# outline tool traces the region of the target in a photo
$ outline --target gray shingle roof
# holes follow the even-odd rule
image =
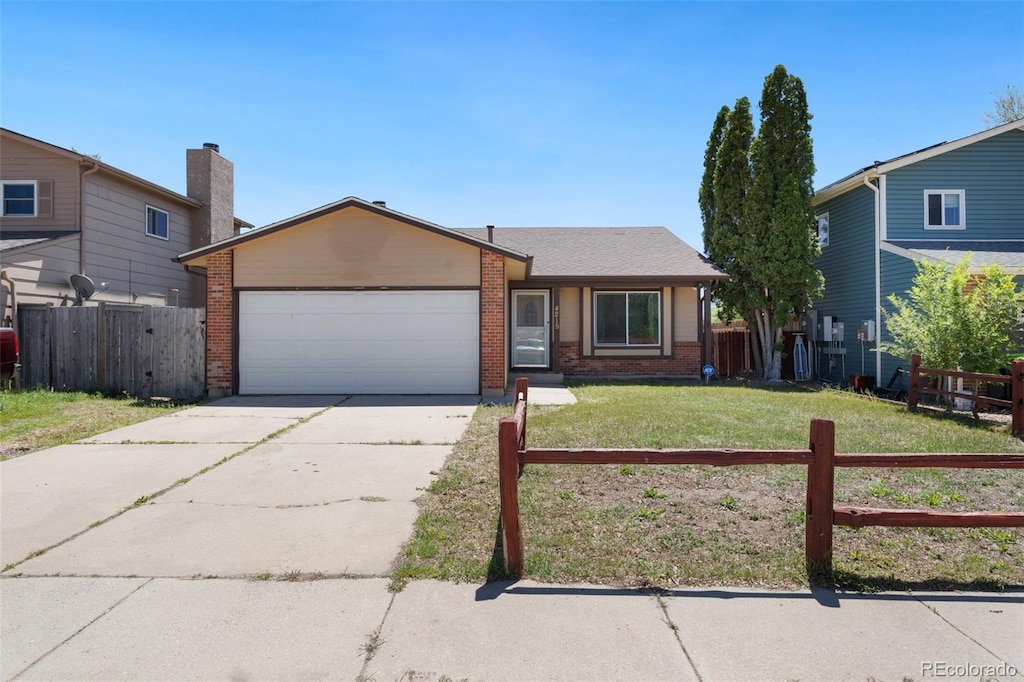
[[[4,230],[0,235],[0,252],[4,252],[57,239],[78,233],[75,231],[32,231]]]
[[[695,250],[664,227],[503,227],[494,229],[494,243],[534,257],[531,278],[691,278],[695,280],[726,279],[726,275]],[[460,232],[486,241],[487,228],[456,228]]]
[[[970,267],[975,268],[996,264],[1008,270],[1024,269],[1024,240],[988,241],[979,241],[939,239],[937,240],[886,240],[890,244],[919,254],[926,257],[954,264],[970,254]]]

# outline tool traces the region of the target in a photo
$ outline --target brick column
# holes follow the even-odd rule
[[[208,395],[212,397],[222,397],[233,394],[234,357],[233,352],[234,319],[233,278],[233,250],[226,250],[209,255],[207,262],[206,385]]]
[[[505,337],[505,280],[504,257],[498,254],[481,249],[481,355],[480,359],[481,391],[484,396],[504,396],[506,384]]]

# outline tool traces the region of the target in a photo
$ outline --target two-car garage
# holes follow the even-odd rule
[[[479,292],[475,290],[422,290],[390,291],[239,291],[238,381],[240,394],[427,393],[467,394],[479,392]]]
[[[206,382],[209,395],[248,394],[504,394],[507,376],[505,299],[510,279],[525,279],[530,257],[484,239],[421,220],[375,203],[350,197],[303,214],[196,249],[177,257],[186,267],[206,274],[207,307]]]

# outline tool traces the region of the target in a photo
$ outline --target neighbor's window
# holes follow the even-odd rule
[[[169,214],[165,211],[147,205],[146,210],[146,234],[165,239],[169,239]]]
[[[652,346],[660,344],[660,292],[594,292],[594,314],[595,344],[602,345]]]
[[[36,217],[36,203],[37,189],[35,181],[4,181],[2,187],[3,217]]]
[[[932,229],[965,229],[965,190],[926,190],[924,195],[925,201],[925,227]]]
[[[821,215],[817,216],[817,225],[819,245],[823,248],[829,245],[829,214],[826,213]]]

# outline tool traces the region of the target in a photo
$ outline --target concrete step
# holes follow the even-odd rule
[[[559,373],[551,372],[515,372],[509,374],[509,387],[514,386],[516,378],[523,377],[528,379],[530,385],[545,386],[560,386],[564,384],[564,374],[560,372]]]

